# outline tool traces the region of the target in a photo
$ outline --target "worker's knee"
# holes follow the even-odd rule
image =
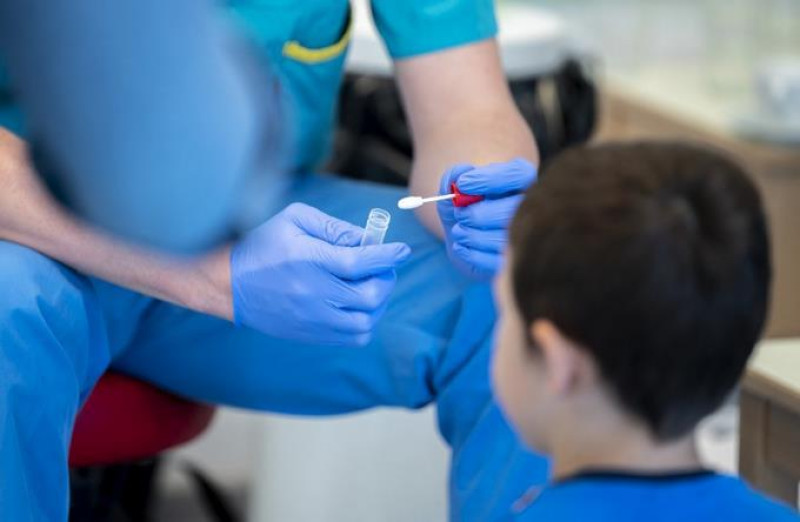
[[[6,387],[24,388],[30,395],[57,389],[67,397],[77,397],[107,365],[108,354],[96,348],[103,346],[101,311],[95,304],[90,284],[87,279],[61,264],[35,251],[16,244],[0,241],[0,347],[0,374],[18,376],[0,384],[0,396]]]
[[[30,321],[33,315],[40,315],[46,309],[57,311],[62,315],[66,313],[64,307],[76,299],[75,291],[80,278],[64,266],[31,249],[10,242],[0,241],[0,306],[0,328],[14,328],[21,321]]]

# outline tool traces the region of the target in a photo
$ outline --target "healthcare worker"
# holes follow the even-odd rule
[[[351,22],[349,6],[345,0],[324,0],[277,4],[254,0],[231,3],[230,10],[271,64],[291,102],[295,182],[290,199],[296,202],[231,246],[192,262],[169,259],[100,235],[64,213],[38,184],[17,139],[5,133],[0,153],[0,238],[0,247],[0,425],[0,513],[11,520],[65,520],[67,511],[67,454],[73,418],[99,376],[110,367],[194,399],[260,410],[312,415],[342,413],[377,406],[420,407],[437,400],[440,432],[453,448],[450,494],[453,520],[489,520],[506,513],[510,504],[538,477],[545,480],[547,462],[523,450],[491,400],[488,379],[489,345],[495,315],[487,281],[496,271],[506,239],[506,227],[520,200],[519,192],[535,180],[536,151],[531,134],[515,108],[502,73],[494,36],[496,29],[491,0],[372,0],[373,14],[392,57],[414,137],[415,157],[410,189],[417,194],[448,192],[452,181],[464,192],[486,195],[487,200],[458,210],[446,202],[422,208],[419,216],[395,213],[390,234],[405,242],[370,251],[355,246],[361,230],[344,222],[362,223],[370,206],[391,208],[403,194],[401,190],[311,173],[326,153]],[[335,347],[321,345],[319,329],[332,331],[342,324],[350,325],[328,339]],[[301,331],[310,338],[286,341]]]

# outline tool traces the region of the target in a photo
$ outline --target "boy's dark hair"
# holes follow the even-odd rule
[[[637,143],[576,148],[561,155],[543,169],[540,181],[530,188],[511,226],[513,294],[527,324],[539,318],[551,320],[561,331],[592,354],[603,377],[623,407],[645,423],[659,441],[673,439],[689,432],[702,418],[720,406],[738,380],[763,328],[768,306],[771,271],[767,229],[759,193],[744,171],[731,161],[709,150],[677,143]]]

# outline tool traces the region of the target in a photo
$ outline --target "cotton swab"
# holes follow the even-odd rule
[[[411,196],[400,199],[397,205],[399,209],[408,210],[417,208],[428,202],[434,202],[447,200],[455,198],[458,194],[448,194],[439,196],[425,198],[417,196]]]

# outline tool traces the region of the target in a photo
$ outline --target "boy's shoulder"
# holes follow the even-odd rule
[[[767,522],[800,522],[797,512],[753,490],[739,478],[708,472],[674,475],[646,476],[611,472],[584,474],[538,490],[531,490],[515,507],[516,517],[511,519],[520,522],[531,522],[543,520],[557,520],[566,522],[590,520],[599,522],[606,521],[624,522],[631,521],[673,521],[690,522],[704,520],[724,520],[728,522],[762,521]]]

